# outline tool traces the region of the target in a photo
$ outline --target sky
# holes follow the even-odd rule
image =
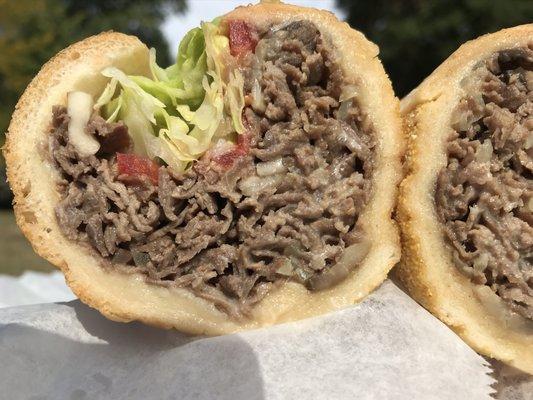
[[[172,15],[167,18],[162,27],[164,34],[170,45],[171,54],[176,55],[180,40],[189,30],[199,25],[200,21],[209,21],[230,11],[240,5],[245,5],[251,2],[249,0],[187,0],[187,10],[184,14]],[[288,0],[292,4],[302,6],[308,6],[328,10],[333,12],[342,20],[344,15],[339,9],[335,7],[335,0]]]

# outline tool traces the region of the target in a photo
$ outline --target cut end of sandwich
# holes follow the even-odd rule
[[[397,99],[378,59],[375,45],[326,12],[279,4],[263,4],[239,8],[220,19],[190,31],[182,41],[176,63],[165,69],[156,64],[155,54],[135,38],[117,33],[103,33],[67,48],[46,64],[21,97],[9,129],[5,151],[9,180],[14,193],[16,220],[38,253],[62,270],[70,287],[80,299],[114,321],[137,321],[196,334],[220,334],[306,318],[356,303],[380,284],[400,256],[398,233],[391,216],[401,175],[400,160],[403,150]]]
[[[415,298],[454,330],[477,351],[533,374],[533,291],[531,250],[533,245],[532,211],[529,207],[529,200],[533,194],[531,179],[533,156],[531,152],[531,103],[533,67],[532,25],[524,25],[481,37],[462,46],[416,89],[402,101],[402,109],[409,138],[407,157],[407,176],[400,187],[399,220],[402,232],[403,254],[398,274]]]

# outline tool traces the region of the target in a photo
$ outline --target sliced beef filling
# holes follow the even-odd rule
[[[119,175],[114,152],[127,152],[129,142],[123,133],[128,131],[122,123],[107,124],[95,114],[87,126],[103,144],[97,157],[81,158],[67,139],[68,118],[65,108],[55,107],[50,143],[50,152],[64,178],[61,184],[62,199],[56,209],[57,218],[64,233],[73,240],[89,243],[106,261],[107,267],[142,273],[153,283],[186,287],[236,318],[247,313],[252,305],[261,300],[272,286],[288,279],[304,283],[313,290],[336,284],[347,274],[340,268],[332,269],[347,246],[362,242],[363,234],[357,224],[358,218],[369,196],[374,142],[369,123],[353,99],[340,106],[339,97],[345,81],[338,66],[332,45],[326,42],[313,24],[301,21],[264,32],[255,52],[243,57],[247,105],[244,114],[247,131],[232,148],[221,151],[216,146],[184,173],[178,174],[163,166],[159,167],[158,185],[147,179],[133,184]]]
[[[487,285],[505,301],[514,310],[526,318],[533,319],[533,183],[532,179],[533,173],[533,43],[528,47],[502,51],[497,53],[473,71],[472,75],[464,84],[467,94],[461,101],[454,115],[453,131],[448,146],[448,164],[439,174],[436,195],[437,212],[444,223],[444,230],[453,249],[454,259],[458,268],[476,283]]]

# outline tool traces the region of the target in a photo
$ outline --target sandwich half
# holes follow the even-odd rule
[[[533,68],[533,25],[524,25],[484,36],[463,45],[402,101],[401,107],[409,140],[407,155],[407,176],[400,189],[399,216],[404,250],[399,275],[415,298],[458,333],[465,341],[482,354],[498,359],[533,374]]]
[[[402,137],[398,102],[378,57],[378,48],[329,12],[281,4],[264,3],[237,9],[189,32],[180,43],[176,63],[164,69],[156,63],[156,54],[133,36],[110,32],[85,39],[60,52],[44,66],[21,97],[9,127],[5,154],[17,221],[37,252],[62,270],[71,289],[83,301],[114,321],[136,321],[197,334],[220,334],[314,316],[358,302],[381,283],[400,256],[399,234],[391,216],[401,175]]]

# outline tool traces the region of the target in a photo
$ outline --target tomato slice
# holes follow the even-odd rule
[[[133,154],[118,153],[116,154],[117,160],[118,172],[121,180],[130,183],[141,183],[144,177],[148,177],[154,185],[158,185],[158,177],[159,165],[153,160]]]
[[[230,168],[238,158],[242,157],[248,154],[250,145],[250,138],[249,134],[243,133],[245,134],[239,134],[237,140],[237,144],[233,145],[228,151],[217,156],[213,158],[215,162],[219,164],[225,168]]]
[[[236,56],[241,56],[254,51],[257,43],[257,39],[255,33],[249,25],[245,22],[241,20],[233,20],[229,22],[229,35],[230,51],[231,55]]]

